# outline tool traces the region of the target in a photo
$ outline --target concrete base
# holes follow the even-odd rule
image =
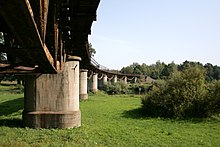
[[[68,128],[79,127],[81,124],[81,115],[79,107],[79,61],[75,60],[66,63],[64,71],[62,73],[54,74],[48,74],[32,75],[26,76],[25,81],[24,102],[23,121],[25,126],[33,128]]]
[[[23,123],[27,126],[31,128],[67,128],[80,127],[81,125],[81,112],[79,111],[76,111],[72,112],[23,112]],[[48,123],[45,123],[46,122]]]
[[[88,94],[80,94],[80,99],[85,100],[89,99],[88,98]]]
[[[98,92],[98,89],[92,89],[93,94],[94,93]]]

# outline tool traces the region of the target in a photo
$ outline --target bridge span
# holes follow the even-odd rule
[[[3,37],[0,41],[0,53],[6,54],[6,60],[0,63],[0,74],[20,74],[25,75],[24,108],[23,115],[23,121],[26,126],[34,128],[71,128],[81,126],[81,114],[79,106],[79,98],[88,99],[87,89],[88,85],[87,81],[88,77],[92,77],[93,81],[92,91],[97,91],[97,80],[102,78],[103,83],[106,83],[107,79],[113,79],[115,83],[118,79],[123,79],[126,83],[128,79],[136,79],[141,75],[131,75],[114,72],[102,67],[92,60],[89,50],[88,36],[91,32],[92,23],[96,20],[96,13],[100,0],[39,0],[35,1],[31,0],[0,0],[0,32]]]

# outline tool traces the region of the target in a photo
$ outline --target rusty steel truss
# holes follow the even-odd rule
[[[68,55],[78,56],[82,58],[81,66],[86,67],[90,65],[90,57],[88,49],[88,36],[91,32],[92,23],[96,20],[96,13],[100,0],[0,0],[0,31],[4,37],[4,41],[0,45],[0,52],[7,53],[7,63],[0,63],[0,73],[38,72],[43,73],[55,73],[62,71],[64,64],[68,59]]]

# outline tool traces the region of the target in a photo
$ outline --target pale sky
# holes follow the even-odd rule
[[[209,63],[220,66],[220,0],[101,0],[97,13],[97,21],[92,24],[92,33],[89,37],[90,42],[96,50],[95,59],[97,62],[111,69],[118,69],[118,70],[135,62],[140,64],[145,63],[148,65],[155,63],[159,60],[167,64],[173,61],[178,64],[182,63],[186,60],[200,62],[204,64]]]

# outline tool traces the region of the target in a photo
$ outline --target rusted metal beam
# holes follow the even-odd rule
[[[0,63],[0,75],[7,74],[23,74],[36,73],[37,71],[37,67],[33,67],[19,66],[15,66],[8,64],[4,64]]]
[[[36,1],[30,0],[30,2],[34,15],[35,19],[40,35],[42,39],[43,44],[45,41],[46,30],[48,13],[49,5],[49,0],[38,0]]]
[[[32,60],[32,62],[39,66],[45,73],[55,73],[57,72],[54,66],[54,60],[49,51],[46,45],[44,44],[43,43],[38,30],[37,25],[34,19],[34,15],[30,4],[28,0],[11,0],[9,1],[0,1],[0,14],[3,18],[9,27],[9,28],[21,45],[25,49],[25,53],[27,56],[31,56]],[[23,59],[28,62],[29,61],[25,60],[26,56],[24,56]]]

